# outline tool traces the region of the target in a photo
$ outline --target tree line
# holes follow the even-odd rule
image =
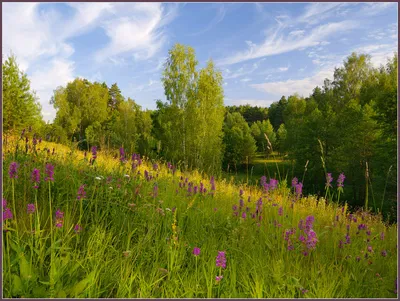
[[[302,97],[297,94],[285,96],[268,107],[238,106],[224,106],[223,76],[210,59],[204,68],[199,69],[194,49],[177,43],[169,52],[161,78],[167,102],[157,100],[157,110],[143,110],[133,99],[124,97],[116,82],[109,87],[106,83],[91,82],[86,79],[77,78],[63,87],[56,87],[50,102],[57,111],[54,121],[46,124],[42,119],[40,106],[35,92],[31,90],[28,76],[20,71],[14,56],[10,56],[3,64],[3,130],[5,134],[11,133],[16,134],[24,128],[32,127],[34,132],[46,139],[66,144],[76,141],[83,150],[95,145],[104,149],[115,149],[123,146],[127,152],[138,152],[151,158],[168,160],[185,169],[198,169],[215,174],[228,169],[240,170],[244,163],[251,162],[257,153],[269,154],[273,149],[293,162],[292,175],[304,175],[304,191],[318,194],[324,190],[326,170],[335,176],[342,172],[346,174],[345,198],[360,206],[371,196],[370,204],[376,209],[390,211],[396,202],[397,170],[397,53],[385,65],[374,69],[368,55],[352,53],[334,72],[333,80],[325,79],[323,86],[315,88],[308,97]]]

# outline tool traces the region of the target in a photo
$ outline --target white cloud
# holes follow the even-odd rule
[[[278,27],[275,32],[262,43],[258,45],[252,43],[248,43],[248,50],[240,52],[219,61],[219,64],[225,65],[228,64],[233,64],[244,61],[257,58],[285,53],[318,45],[328,37],[338,32],[348,31],[358,26],[357,23],[352,21],[342,21],[344,22],[330,23],[319,26],[315,28],[306,36],[302,37],[288,36],[286,37],[279,33],[282,28]]]
[[[31,83],[31,87],[36,91],[40,98],[44,119],[47,121],[51,121],[54,119],[56,112],[53,107],[49,103],[55,89],[59,86],[64,86],[70,81],[74,80],[73,72],[74,74],[74,64],[67,60],[58,59],[54,59],[48,64],[41,68],[34,71],[30,77]]]
[[[387,58],[392,58],[394,54],[397,50],[398,48],[396,43],[393,44],[370,44],[358,47],[353,49],[352,52],[362,53],[369,54],[371,57],[371,62],[373,66],[378,67],[383,64],[384,66],[387,62]]]
[[[310,3],[306,8],[304,14],[299,17],[298,20],[300,22],[312,23],[316,23],[327,16],[327,13],[332,11],[334,9],[339,7],[344,4],[340,3]]]
[[[369,3],[364,3],[364,5],[363,9],[360,10],[360,14],[372,16],[375,15],[377,15],[389,9],[393,9],[397,10],[397,5],[399,4],[392,2],[371,2]]]
[[[323,84],[325,78],[333,78],[333,66],[322,70],[312,76],[301,79],[292,80],[292,79],[281,81],[270,82],[258,84],[252,84],[251,87],[264,92],[275,95],[280,96],[284,95],[288,96],[297,93],[302,96],[306,97],[310,95],[315,87]]]
[[[285,72],[289,70],[290,66],[291,65],[287,65],[289,66],[281,67],[278,68],[280,72]]]
[[[298,37],[296,36],[300,37],[304,35],[305,31],[303,30],[293,30],[295,31],[291,31],[289,34],[289,36],[294,36]]]
[[[98,51],[95,56],[97,61],[103,61],[107,58],[126,53],[132,54],[135,59],[148,59],[155,55],[167,41],[167,37],[162,27],[172,20],[174,15],[163,6],[162,3],[130,3],[120,4],[112,6],[118,10],[118,17],[104,21],[102,26],[110,40],[109,44],[104,48]]]

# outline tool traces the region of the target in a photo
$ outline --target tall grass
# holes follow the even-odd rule
[[[274,189],[265,190],[260,186],[244,185],[239,186],[225,179],[215,180],[216,190],[212,190],[209,176],[198,172],[182,172],[145,158],[140,166],[133,168],[131,160],[121,161],[99,151],[95,162],[89,163],[90,155],[61,145],[43,142],[37,146],[37,153],[11,152],[19,141],[13,141],[5,151],[3,163],[3,198],[7,200],[6,208],[12,208],[13,218],[4,220],[3,208],[3,297],[138,298],[344,298],[396,298],[395,285],[397,270],[397,225],[386,225],[379,216],[364,211],[349,213],[346,207],[311,196],[305,197],[295,193],[282,182]],[[40,169],[42,177],[38,190],[33,187],[30,174],[34,168]],[[54,182],[44,182],[45,164],[54,164]],[[12,180],[6,175],[11,162],[19,162],[18,178]],[[215,265],[219,252],[225,252],[226,268]],[[316,235],[315,248],[301,238],[311,237],[311,229]],[[27,213],[27,204],[37,203],[34,215]],[[84,197],[77,198],[80,186],[84,184]],[[57,210],[64,213],[62,218],[54,216]],[[307,217],[310,221],[312,216],[315,220],[305,228]],[[195,247],[200,249],[200,255],[192,254]],[[56,151],[49,153],[44,148]]]

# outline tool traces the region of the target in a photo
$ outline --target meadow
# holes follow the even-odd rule
[[[362,211],[350,212],[348,207],[339,205],[340,193],[347,188],[345,178],[338,187],[336,174],[324,198],[302,195],[302,188],[296,179],[282,180],[263,176],[256,185],[237,184],[231,179],[218,178],[195,171],[187,172],[181,171],[168,162],[152,161],[137,154],[127,154],[124,150],[109,152],[93,148],[88,152],[79,151],[76,147],[35,140],[25,144],[25,139],[13,139],[3,149],[3,297],[66,298],[342,298],[397,298],[397,225],[383,222],[381,216]]]

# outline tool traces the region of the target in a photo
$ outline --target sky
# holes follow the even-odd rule
[[[370,55],[374,66],[385,64],[388,58],[393,56],[398,47],[398,3],[177,3],[2,3],[2,44],[3,62],[11,53],[16,56],[20,69],[26,72],[42,106],[43,119],[51,122],[57,113],[49,102],[54,90],[59,86],[64,86],[78,76],[93,81],[106,82],[108,86],[117,83],[124,97],[133,99],[145,109],[156,109],[156,99],[166,100],[161,80],[163,65],[174,43],[180,43],[194,48],[200,68],[205,67],[208,60],[212,59],[223,75],[224,105],[239,105],[246,104],[269,107],[271,103],[294,93],[307,97],[316,86],[322,86],[325,78],[332,79],[334,68],[342,66],[344,61],[353,51]]]

